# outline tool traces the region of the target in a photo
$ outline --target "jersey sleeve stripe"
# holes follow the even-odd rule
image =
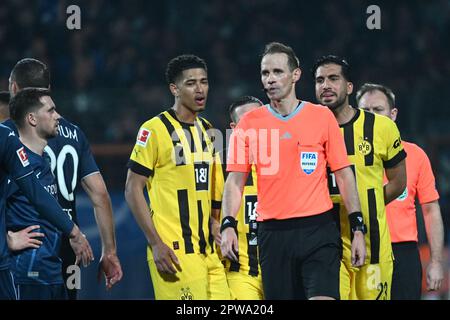
[[[391,159],[387,161],[383,161],[384,168],[392,168],[404,159],[405,159],[407,155],[405,151],[403,150],[400,151],[400,152]]]
[[[147,177],[153,176],[153,171],[138,163],[133,160],[130,159],[127,164],[127,168],[128,168],[135,173],[146,177],[149,178]]]
[[[373,113],[368,112],[364,112],[365,115],[363,129],[364,139],[369,142],[372,147],[372,149],[370,153],[366,155],[365,156],[365,166],[372,166],[374,162],[374,150],[373,145],[375,117]]]

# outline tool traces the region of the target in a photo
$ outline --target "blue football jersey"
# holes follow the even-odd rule
[[[64,211],[68,213],[76,224],[77,223],[76,208],[75,202],[76,198],[76,190],[81,180],[89,175],[100,171],[91,152],[88,140],[79,127],[71,123],[64,118],[60,118],[58,129],[58,136],[48,140],[48,144],[44,150],[49,156],[51,161],[51,168],[56,178],[58,189],[58,201]],[[13,121],[9,119],[2,123],[10,128],[18,135],[17,129]]]
[[[77,223],[76,208],[75,204],[76,196],[76,190],[81,180],[85,177],[100,171],[91,152],[89,144],[86,137],[79,127],[69,122],[62,117],[59,122],[58,132],[58,136],[49,140],[45,150],[50,157],[52,171],[57,179],[58,191],[58,199],[60,204],[65,212],[69,213],[75,223]]]
[[[0,270],[9,269],[9,252],[6,240],[6,225],[5,218],[7,185],[8,177],[14,180],[22,178],[31,174],[32,172],[32,168],[29,162],[27,154],[24,147],[12,130],[0,124],[0,164],[1,162],[0,171]]]
[[[16,284],[62,284],[62,264],[61,260],[58,256],[61,240],[61,232],[51,223],[40,215],[39,213],[13,181],[9,181],[7,193],[6,206],[6,223],[7,229],[15,232],[32,225],[40,225],[40,229],[34,230],[45,234],[44,238],[40,239],[43,243],[39,248],[35,249],[31,248],[11,253],[12,260],[10,267],[14,275]],[[57,198],[57,187],[55,178],[51,171],[49,160],[47,155],[41,156],[33,152],[25,147],[29,162],[38,180],[53,197]]]

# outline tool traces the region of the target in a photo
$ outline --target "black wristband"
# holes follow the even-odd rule
[[[237,222],[235,218],[231,216],[226,216],[228,217],[224,217],[222,220],[220,231],[222,233],[225,229],[230,227],[237,231]]]
[[[367,233],[367,229],[365,224],[364,223],[363,216],[361,212],[353,212],[348,215],[349,223],[350,221],[350,227],[353,234],[356,231],[362,231],[364,235],[365,234]]]

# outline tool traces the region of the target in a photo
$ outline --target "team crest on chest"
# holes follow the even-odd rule
[[[365,156],[370,154],[372,151],[372,146],[370,142],[366,140],[362,140],[358,143],[357,148],[357,150],[363,155]]]
[[[181,294],[180,296],[181,300],[193,300],[194,297],[193,296],[192,292],[191,292],[189,287],[185,287],[187,288],[181,288]]]
[[[317,167],[318,159],[318,153],[316,152],[301,152],[300,157],[301,165],[301,169],[308,175],[314,172]]]

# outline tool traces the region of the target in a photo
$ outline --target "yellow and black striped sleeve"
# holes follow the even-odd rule
[[[396,124],[390,119],[386,117],[382,117],[378,120],[385,122],[383,125],[384,129],[383,131],[386,136],[386,152],[383,158],[382,157],[384,168],[392,168],[406,158],[406,152],[405,152],[401,142],[401,136]]]
[[[129,159],[127,166],[130,170],[137,174],[147,177],[153,176],[154,169],[156,165],[158,157],[158,143],[157,130],[155,130],[155,122],[159,120],[153,118],[143,124],[139,130],[136,140],[136,142]]]

